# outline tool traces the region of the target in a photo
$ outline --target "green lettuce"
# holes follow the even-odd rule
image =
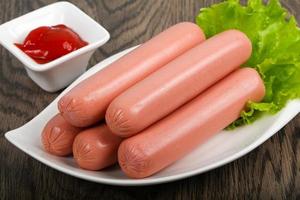
[[[232,123],[228,128],[231,129],[246,124],[250,124],[264,114],[274,114],[284,107],[289,100],[293,99],[300,98],[300,30],[294,17],[290,15],[286,9],[281,6],[279,0],[269,0],[268,3],[264,3],[260,0],[248,0],[247,5],[241,5],[239,0],[229,0],[215,4],[208,8],[202,8],[199,14],[196,18],[196,22],[203,30],[208,38],[227,29],[237,29],[243,32],[249,37],[252,42],[253,50],[251,57],[244,66],[250,66],[257,70],[263,79],[266,89],[266,94],[263,100],[259,103],[253,102],[248,102],[247,107],[241,114],[239,119]]]

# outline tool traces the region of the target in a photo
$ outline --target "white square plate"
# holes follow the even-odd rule
[[[58,112],[57,107],[57,103],[61,96],[63,95],[73,87],[84,79],[90,76],[133,49],[131,48],[108,58],[95,66],[88,71],[79,78],[71,85],[37,116],[25,125],[17,129],[10,131],[5,134],[6,138],[17,147],[34,158],[47,165],[64,173],[80,178],[100,183],[129,186],[134,185],[147,185],[173,181],[205,172],[230,162],[246,154],[261,144],[273,135],[285,125],[300,112],[300,100],[296,100],[291,102],[277,114],[273,116],[267,116],[257,121],[253,124],[231,131],[222,131],[204,144],[200,146],[194,151],[185,157],[164,170],[150,177],[143,179],[132,179],[128,178],[123,174],[118,166],[116,166],[100,171],[89,171],[78,168],[71,156],[66,158],[53,156],[45,152],[41,146],[40,137],[41,131],[48,120]]]

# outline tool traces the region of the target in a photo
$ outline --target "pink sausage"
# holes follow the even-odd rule
[[[106,120],[107,124],[114,133],[122,137],[129,137],[141,131],[147,127],[170,113],[188,101],[195,97],[203,91],[221,79],[247,61],[251,54],[252,47],[250,41],[244,33],[236,30],[230,30],[219,34],[211,38],[200,44],[178,57],[143,80],[133,86],[114,99],[108,108],[106,115]]]
[[[80,83],[60,99],[58,103],[58,107],[64,118],[73,125],[79,127],[85,127],[93,124],[104,118],[105,112],[110,102],[118,95],[125,90],[175,58],[201,42],[205,40],[205,36],[201,29],[195,24],[187,22],[183,22],[175,25],[169,28],[134,50],[116,61],[94,75]]]
[[[78,134],[78,135],[75,139],[73,146],[73,152],[74,158],[77,163],[81,168],[91,170],[99,170],[109,166],[117,162],[117,152],[121,139],[110,132],[110,131],[106,125],[100,125],[92,128],[87,129]]]
[[[217,133],[238,118],[247,101],[260,101],[264,97],[265,91],[264,85],[259,75],[254,69],[248,68],[244,68],[236,71],[216,84],[194,99],[168,116],[139,134],[130,138],[124,140],[121,144],[118,151],[118,157],[119,163],[122,169],[129,177],[138,178],[143,178],[156,173],[181,158],[194,149],[213,135]]]
[[[72,154],[72,148],[73,142],[76,136],[82,129],[78,128],[75,127],[71,125],[59,114],[57,114],[47,123],[42,132],[41,139],[44,149],[48,152],[55,155],[60,156],[66,156]]]

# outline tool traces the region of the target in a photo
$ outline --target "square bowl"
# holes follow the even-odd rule
[[[41,8],[17,18],[5,23],[0,26],[0,43],[25,65],[26,70],[31,79],[43,89],[50,92],[56,91],[68,85],[86,70],[89,59],[97,48],[107,42],[110,37],[108,31],[86,14],[74,5],[68,2],[59,2]],[[89,43],[88,45],[45,64],[39,64],[14,45],[16,43],[22,43],[29,32],[38,27],[43,26],[52,26],[58,24],[63,24],[69,27],[73,30],[84,40]]]

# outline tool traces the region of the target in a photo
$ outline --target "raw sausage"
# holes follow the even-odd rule
[[[66,156],[72,154],[72,148],[73,142],[76,136],[82,129],[80,128],[75,127],[70,124],[59,114],[57,114],[47,123],[42,132],[41,138],[44,149],[48,152],[54,155],[61,156]]]
[[[119,94],[131,86],[166,64],[178,56],[190,49],[204,40],[205,36],[201,29],[195,24],[187,22],[183,22],[175,25],[164,31],[121,58],[116,61],[94,75],[83,81],[61,98],[58,104],[58,107],[64,118],[70,123],[75,126],[84,127],[94,124],[104,118],[105,112],[110,102]]]
[[[79,133],[75,139],[73,146],[73,152],[74,158],[77,163],[81,168],[91,170],[99,170],[109,166],[117,162],[117,152],[119,145],[122,139],[118,137],[111,133],[107,126],[103,124],[104,125],[99,125],[85,130]]]
[[[168,116],[139,134],[124,140],[121,144],[118,151],[118,157],[119,163],[122,169],[129,177],[136,178],[143,178],[156,173],[182,157],[191,151],[200,144],[207,140],[211,136],[224,128],[238,118],[245,105],[248,100],[258,102],[264,97],[265,91],[264,85],[259,75],[254,69],[248,68],[243,68],[234,72],[201,94],[191,101]]]
[[[106,115],[106,120],[107,124],[114,133],[122,137],[129,137],[141,131],[147,127],[170,113],[188,101],[195,97],[210,86],[234,70],[247,61],[251,54],[252,47],[250,41],[244,33],[236,30],[230,30],[219,34],[209,39],[193,48],[175,59],[146,78],[133,86],[114,99],[108,108]]]

